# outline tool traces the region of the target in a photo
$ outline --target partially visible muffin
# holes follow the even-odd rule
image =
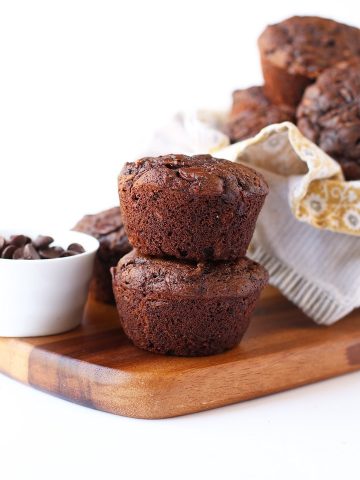
[[[263,87],[259,86],[255,86],[246,89],[236,90],[233,94],[233,104],[225,130],[229,137],[231,142],[240,141],[255,136],[263,128],[271,124],[287,121],[294,121],[295,115],[295,108],[285,105],[274,105],[265,95]]]
[[[150,258],[141,255],[134,250],[121,259],[117,267],[112,269],[113,287],[121,323],[126,334],[137,347],[157,353],[185,356],[211,355],[231,348],[239,343],[249,324],[249,320],[261,291],[268,281],[268,274],[262,266],[246,258],[242,258],[234,262],[220,262],[211,264],[182,262],[177,260]]]
[[[147,157],[125,165],[119,177],[119,192],[122,217],[131,244],[144,254],[161,257],[168,256],[195,261],[230,260],[244,256],[254,231],[256,221],[268,191],[268,187],[262,176],[253,170],[243,165],[228,161],[214,158],[209,155],[198,155],[191,157],[184,155],[167,155],[158,157]]]
[[[329,19],[311,16],[302,17],[294,16],[277,24],[268,26],[261,35],[258,41],[265,84],[265,93],[271,101],[277,104],[285,104],[296,106],[299,102],[306,87],[311,83],[327,68],[341,61],[360,55],[360,29],[339,23]]]
[[[111,304],[115,303],[112,287],[110,268],[116,265],[122,256],[129,252],[132,248],[125,232],[119,207],[115,207],[92,215],[86,215],[75,225],[74,230],[92,235],[99,240],[100,246],[96,256],[94,267],[94,271],[90,287],[90,294],[98,301]]]
[[[335,66],[326,70],[320,75],[315,83],[307,88],[297,111],[297,120],[298,126],[302,133],[319,146],[340,164],[347,180],[353,180],[360,179],[360,60],[350,62],[342,62]]]

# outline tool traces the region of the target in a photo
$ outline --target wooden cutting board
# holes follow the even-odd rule
[[[120,329],[115,308],[89,302],[82,326],[68,333],[54,336],[23,339],[0,338],[0,371],[22,382],[65,399],[90,407],[120,415],[143,418],[158,418],[171,417],[214,408],[280,391],[360,369],[360,311],[355,311],[345,319],[331,327],[316,326],[274,289],[268,288],[264,292],[249,329],[240,346],[220,355],[198,358],[184,358],[160,356],[137,349],[129,342]]]

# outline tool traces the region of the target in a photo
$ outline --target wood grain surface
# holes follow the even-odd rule
[[[161,356],[145,352],[134,347],[121,331],[115,308],[89,302],[82,326],[68,333],[54,336],[25,339],[0,338],[0,371],[22,382],[65,399],[90,407],[120,415],[142,418],[166,418],[206,410],[284,390],[360,369],[360,311],[355,311],[345,319],[331,327],[316,326],[274,289],[268,287],[264,292],[248,331],[239,346],[223,354],[209,357],[185,358]]]

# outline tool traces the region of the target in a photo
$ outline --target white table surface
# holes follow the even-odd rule
[[[6,479],[38,478],[45,479],[149,478],[168,479],[238,478],[251,479],[345,479],[358,477],[360,416],[359,409],[360,387],[360,372],[309,386],[251,401],[206,412],[165,420],[141,420],[119,417],[82,407],[45,394],[0,376],[0,423],[1,427],[0,446],[1,472],[8,472]]]
[[[155,129],[179,109],[228,106],[232,89],[262,82],[255,40],[265,25],[295,14],[320,14],[351,23],[358,21],[353,0],[328,3],[304,0],[298,4],[277,0],[271,2],[207,1],[95,1],[64,0],[60,2],[35,1],[0,2],[0,226],[38,225],[45,234],[56,228],[69,228],[80,216],[117,204],[116,177],[124,161],[132,160],[144,150]],[[0,478],[5,480],[40,479],[176,478],[189,479],[229,478],[256,479],[333,479],[358,477],[360,414],[360,372],[265,398],[198,414],[161,421],[136,420],[118,417],[74,405],[24,386],[0,375]]]

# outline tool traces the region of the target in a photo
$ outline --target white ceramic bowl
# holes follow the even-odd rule
[[[85,248],[85,253],[68,257],[45,260],[14,260],[0,259],[0,336],[9,337],[22,337],[50,335],[66,331],[74,328],[80,324],[82,318],[92,272],[95,255],[99,245],[98,241],[89,235],[72,231],[57,233],[16,229],[0,229],[0,234],[6,238],[14,234],[24,234],[34,238],[40,233],[50,235],[55,239],[54,244],[65,248],[72,243],[79,243]]]

